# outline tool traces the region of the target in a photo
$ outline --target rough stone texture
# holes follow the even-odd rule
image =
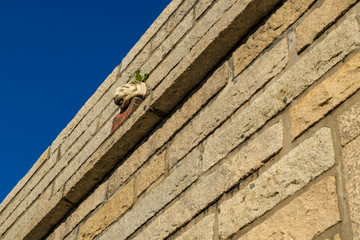
[[[326,128],[321,128],[314,136],[300,144],[294,149],[271,167],[246,187],[237,192],[229,199],[222,203],[219,207],[219,231],[220,239],[224,239],[232,235],[240,229],[275,206],[280,202],[303,187],[316,177],[334,165],[335,161],[330,129]]]
[[[203,12],[207,10],[208,8],[215,0],[201,0],[196,4],[195,11],[195,19],[197,20],[203,13]]]
[[[352,226],[353,236],[354,240],[360,240],[360,204],[359,206],[360,200],[360,184],[359,186],[360,178],[360,137],[358,137],[343,148],[343,165],[345,182],[345,186],[347,194],[348,202],[350,210],[350,215]]]
[[[325,0],[321,6],[313,10],[296,29],[296,51],[298,52],[302,50],[309,45],[324,31],[347,9],[359,0]]]
[[[208,139],[204,151],[204,160],[207,156],[215,157],[219,159],[232,149],[237,146],[249,136],[282,110],[297,96],[329,70],[333,66],[344,58],[351,51],[359,47],[360,43],[360,35],[358,23],[356,15],[352,15],[336,29],[332,32],[320,43],[298,61],[267,88],[265,89],[263,93],[246,107],[241,109],[230,118],[232,124],[216,130],[214,137]]]
[[[336,234],[338,235],[335,235],[334,240],[342,240],[340,234]]]
[[[252,171],[257,169],[268,159],[282,148],[282,138],[283,134],[282,123],[278,123],[265,131],[247,144],[240,148],[238,152],[224,161],[215,171],[208,175],[204,176],[177,201],[167,209],[152,222],[134,238],[139,240],[143,239],[154,240],[165,238],[179,227],[189,221],[198,213],[218,198],[225,192],[234,186],[242,179],[249,175]],[[253,151],[259,148],[262,144],[262,151]],[[271,138],[273,142],[269,141]]]
[[[328,177],[312,186],[304,193],[279,210],[259,225],[253,228],[243,236],[238,239],[241,240],[248,240],[255,239],[259,240],[272,239],[312,239],[316,236],[335,224],[341,220],[336,191],[336,181],[335,177]]]
[[[190,240],[188,239],[197,240],[207,240],[214,239],[214,233],[213,229],[215,221],[215,214],[211,214],[207,216],[206,216],[193,226],[180,236],[174,239],[179,240]]]
[[[347,111],[340,115],[337,120],[338,120],[339,131],[341,142],[343,146],[354,139],[355,138],[360,135],[360,102],[358,102]]]
[[[165,157],[165,153],[164,151],[161,155],[157,156],[156,156],[150,160],[150,164],[142,168],[139,173],[136,177],[135,184],[135,190],[136,196],[138,196],[144,191],[157,179],[163,174],[165,173],[166,161]]]
[[[277,38],[292,24],[310,7],[315,0],[298,0],[296,1],[287,1],[267,20],[265,24],[258,29],[255,33],[251,35],[249,39],[236,50],[233,55],[234,63],[234,75],[235,77],[241,73],[245,68]]]
[[[286,40],[283,40],[275,47],[256,61],[253,66],[236,79],[236,81],[229,83],[211,103],[207,106],[196,116],[192,120],[175,138],[173,143],[167,149],[170,166],[175,163],[185,155],[191,148],[195,146],[219,125],[268,81],[275,76],[286,66],[288,59],[288,49]],[[207,161],[212,161],[214,162],[219,160],[216,154],[211,155],[211,158],[205,151],[204,160],[205,164],[208,165]],[[211,147],[215,147],[214,152],[219,147],[214,145]],[[206,159],[207,155],[211,160]],[[216,160],[212,160],[215,156]]]
[[[171,33],[152,54],[149,59],[141,68],[143,72],[148,73],[150,73],[149,77],[153,74],[151,73],[156,67],[181,39],[193,25],[194,22],[193,17],[193,11],[190,11],[184,18],[176,27]],[[192,0],[192,3],[196,1]]]
[[[128,209],[132,206],[134,199],[134,181],[132,180],[126,185],[118,192],[106,203],[96,212],[88,219],[86,221],[83,225],[80,226],[78,239],[81,240],[92,239],[104,230],[124,213]]]
[[[101,185],[83,202],[82,202],[70,216],[66,218],[65,222],[64,222],[59,226],[55,229],[55,230],[51,235],[51,240],[62,240],[66,236],[73,231],[73,230],[88,214],[94,210],[101,204],[105,201],[107,183],[105,183]]]
[[[197,111],[214,95],[221,89],[223,88],[228,81],[228,74],[229,70],[227,61],[209,77],[202,87],[189,98],[180,109],[175,112],[172,117],[167,120],[162,127],[158,130],[129,157],[112,175],[109,180],[109,194],[111,195],[125,181],[158,149],[162,146],[182,127],[186,124],[188,120],[192,118]]]
[[[323,81],[295,104],[290,110],[291,135],[293,139],[308,128],[310,126],[322,118],[360,88],[360,54],[358,54],[354,57],[336,72],[334,74]]]
[[[99,236],[99,239],[109,240],[112,239],[121,240],[126,239],[134,232],[172,200],[181,193],[181,192],[198,178],[198,166],[201,152],[195,148],[186,158],[175,166],[172,173],[166,178],[147,195],[136,203],[132,209],[132,210],[127,213],[116,223],[109,227],[103,235]]]

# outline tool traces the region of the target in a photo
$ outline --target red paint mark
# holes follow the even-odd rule
[[[112,124],[111,134],[121,126],[131,115],[136,110],[143,100],[139,98],[136,98],[132,99],[127,109],[124,111],[117,114],[113,120],[113,126]]]

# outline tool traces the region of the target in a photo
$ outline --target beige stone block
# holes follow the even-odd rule
[[[125,181],[158,149],[166,143],[188,120],[192,118],[201,107],[228,83],[228,64],[226,61],[222,66],[211,75],[201,88],[188,99],[180,109],[175,112],[173,116],[166,121],[163,126],[159,129],[130,156],[112,175],[109,179],[109,193],[110,195],[116,191],[119,187]]]
[[[309,45],[324,31],[340,17],[344,11],[352,5],[358,1],[356,0],[325,0],[320,7],[313,10],[301,23],[296,29],[296,51],[298,52],[302,50]]]
[[[334,240],[342,240],[340,234],[336,234],[338,235],[335,235]]]
[[[296,1],[287,1],[267,20],[265,24],[258,29],[254,34],[248,38],[246,42],[239,47],[233,54],[234,64],[234,76],[237,76],[261,53],[292,24],[311,6],[314,0],[298,0]]]
[[[127,210],[131,207],[134,201],[134,180],[132,180],[126,185],[118,192],[96,212],[88,219],[86,221],[83,225],[80,226],[78,240],[88,239],[92,239],[107,228],[111,224],[119,218]]]
[[[108,228],[103,234],[99,236],[99,239],[104,239],[108,240],[111,239],[122,240],[126,239],[147,221],[162,209],[192,183],[198,178],[198,167],[201,153],[198,149],[194,149],[183,161],[179,162],[167,178],[166,178],[150,192],[135,204],[131,211],[127,212],[120,220]]]
[[[335,161],[330,129],[326,128],[321,128],[314,136],[300,144],[294,149],[272,166],[246,187],[237,192],[229,199],[223,202],[219,207],[219,233],[220,239],[224,239],[232,235],[242,228],[274,207],[280,202],[293,194],[302,188],[315,178],[334,165]]]
[[[360,74],[360,54],[358,54],[354,57],[336,72],[334,74],[323,81],[295,104],[290,110],[291,135],[293,139],[306,130],[307,128],[321,119],[332,110],[360,88],[360,80],[359,82]]]
[[[258,90],[266,83],[275,76],[286,66],[288,59],[288,52],[287,41],[283,40],[270,51],[266,53],[254,63],[254,65],[237,78],[235,82],[230,82],[219,94],[216,98],[197,115],[191,121],[175,138],[173,143],[169,147],[167,151],[169,156],[168,159],[170,163],[174,163],[183,157],[189,150],[195,146],[232,114],[239,107],[253,95]],[[205,151],[203,155],[205,166],[209,167],[210,162],[215,163],[225,156],[231,150],[223,148],[224,142],[215,135],[209,137],[217,140],[213,143],[210,139],[205,142]],[[238,127],[234,124],[233,128]],[[234,142],[233,138],[229,141]]]
[[[195,11],[195,19],[197,20],[209,7],[215,0],[201,0],[196,4]]]
[[[268,218],[263,222],[253,228],[238,240],[246,240],[255,239],[259,240],[272,239],[312,239],[341,220],[338,204],[336,189],[336,181],[335,177],[328,177],[312,186],[304,193],[279,210],[273,215]]]
[[[54,230],[53,236],[53,240],[61,240],[75,229],[76,226],[89,214],[93,211],[101,204],[105,201],[105,199],[107,188],[107,183],[103,183],[103,184],[99,186],[96,190],[77,207],[74,212],[69,215],[63,223]]]
[[[360,102],[358,102],[348,110],[339,116],[337,120],[338,121],[338,125],[341,142],[343,146],[354,139],[355,138],[360,135]]]
[[[318,44],[298,61],[289,69],[265,89],[264,92],[248,105],[238,111],[227,121],[232,123],[218,129],[214,133],[214,137],[208,138],[207,142],[208,150],[205,145],[204,155],[207,151],[209,155],[218,156],[225,155],[230,150],[237,146],[282,110],[297,96],[323,75],[349,53],[360,46],[360,34],[356,15],[353,15],[327,36],[322,42]],[[217,146],[217,151],[212,150],[210,146]]]
[[[360,186],[359,184],[360,180],[360,136],[355,139],[343,148],[343,168],[345,181],[345,185],[350,212],[350,217],[351,221],[354,240],[359,240],[360,238]]]
[[[201,177],[194,185],[194,186],[184,193],[181,198],[168,208],[144,229],[135,239],[161,239],[165,238],[178,228],[193,218],[197,214],[221,196],[225,192],[229,190],[237,184],[242,179],[251,174],[251,172],[256,170],[268,159],[282,148],[282,138],[283,132],[282,127],[282,123],[277,123],[255,138],[251,140],[245,145],[241,147],[237,153],[227,159],[218,167],[208,175]],[[262,151],[254,153],[254,149],[257,149],[258,144],[263,144]],[[274,136],[274,140],[271,144],[265,141]]]
[[[211,214],[207,216],[206,216],[197,223],[194,225],[184,233],[175,239],[178,240],[187,240],[191,239],[196,240],[202,240],[200,239],[207,240],[214,239],[214,232],[215,214]]]
[[[153,157],[150,161],[149,165],[146,166],[141,169],[135,180],[135,190],[136,196],[138,196],[142,193],[156,180],[163,174],[165,173],[166,161],[165,156],[165,152],[164,152],[158,156]]]

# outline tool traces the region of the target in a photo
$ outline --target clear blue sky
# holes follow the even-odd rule
[[[154,1],[142,0],[123,1],[119,0],[17,0],[0,0],[0,78],[1,82],[0,105],[1,109],[0,122],[1,129],[0,140],[0,203],[17,183],[22,178],[51,143],[103,81],[121,61],[171,0],[158,0]]]

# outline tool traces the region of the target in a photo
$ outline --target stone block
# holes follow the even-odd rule
[[[136,177],[135,184],[135,190],[136,196],[138,196],[142,193],[156,180],[163,174],[165,173],[166,164],[165,153],[164,151],[163,153],[158,156],[156,154],[152,159],[148,160],[151,162],[146,166],[142,167],[142,168],[139,173]]]
[[[282,138],[283,132],[282,127],[282,123],[277,123],[249,142],[245,146],[241,147],[237,153],[222,162],[221,165],[208,175],[203,176],[172,205],[166,209],[145,228],[142,231],[135,239],[139,240],[144,239],[152,240],[159,239],[164,239],[178,228],[194,218],[197,214],[203,210],[217,199],[224,193],[232,188],[242,179],[249,175],[255,170],[262,166],[263,163],[282,148]],[[262,151],[256,153],[252,150],[257,148],[258,144],[264,144]],[[274,141],[271,145],[267,141],[273,135]]]
[[[78,239],[81,240],[92,239],[104,230],[121,216],[127,210],[131,207],[134,201],[134,180],[132,180],[127,184],[118,192],[96,212],[81,225],[79,229],[79,234]]]
[[[196,4],[195,11],[195,19],[197,20],[210,6],[211,5],[212,5],[215,0],[201,0]]]
[[[118,187],[122,184],[153,154],[161,147],[180,129],[191,119],[202,106],[206,103],[218,92],[223,88],[228,81],[228,63],[226,62],[216,71],[208,79],[201,88],[190,97],[179,110],[174,113],[172,117],[168,119],[160,129],[159,129],[130,156],[112,175],[109,179],[109,193],[110,195],[115,192]]]
[[[198,166],[201,152],[195,148],[187,157],[176,166],[167,178],[166,178],[150,192],[135,204],[131,211],[127,212],[120,220],[108,228],[103,234],[99,236],[99,239],[104,239],[108,240],[111,239],[122,240],[126,239],[147,221],[162,209],[192,183],[198,178]]]
[[[343,149],[343,170],[345,181],[345,185],[350,212],[350,217],[351,221],[354,240],[359,240],[360,238],[360,189],[359,185],[360,179],[360,137],[358,137],[346,145]]]
[[[360,74],[360,54],[355,56],[336,72],[311,90],[311,91],[296,103],[290,110],[291,135],[293,139],[303,132],[309,127],[321,119],[332,110],[354,93],[360,88],[360,80],[359,82]]]
[[[325,0],[320,7],[316,8],[302,21],[300,25],[296,27],[296,51],[299,52],[308,46],[321,34],[332,24],[350,7],[358,0],[344,0],[340,1],[336,0]]]
[[[360,102],[358,102],[348,110],[339,116],[337,120],[338,121],[338,125],[341,142],[342,145],[344,146],[355,138],[360,135]]]
[[[258,56],[277,38],[299,18],[316,0],[299,0],[297,1],[287,1],[273,14],[271,16],[258,30],[247,39],[245,43],[240,46],[233,54],[234,64],[234,76],[236,77]]]
[[[336,29],[327,36],[322,42],[318,44],[278,78],[255,99],[248,105],[236,112],[230,119],[231,124],[229,124],[223,128],[220,128],[215,131],[213,137],[207,140],[208,150],[205,145],[204,153],[208,152],[208,155],[219,156],[226,155],[227,152],[237,146],[249,136],[256,131],[268,121],[281,111],[301,93],[322,76],[349,53],[360,46],[360,35],[358,23],[356,15],[352,15]],[[217,151],[211,148],[211,146],[217,146]]]
[[[205,240],[210,239],[214,239],[214,232],[215,214],[208,214],[210,215],[206,216],[194,225],[184,233],[175,239],[178,240],[187,240],[191,239],[198,240],[203,239]]]
[[[192,120],[174,139],[173,143],[167,149],[169,157],[168,158],[170,163],[174,163],[180,159],[192,148],[200,142],[230,116],[238,108],[243,104],[257,91],[266,83],[280,72],[286,66],[288,59],[288,52],[287,41],[283,40],[270,51],[266,53],[254,63],[254,65],[237,78],[235,82],[231,82],[220,92],[218,96],[197,115]],[[211,140],[206,141],[206,150],[203,157],[207,165],[209,161],[217,162],[229,152],[229,149],[218,150],[222,148],[225,143],[215,135],[212,137],[217,142],[213,144]],[[234,124],[233,128],[238,128]],[[231,138],[230,142],[234,142]]]
[[[76,226],[80,224],[81,221],[93,211],[101,204],[105,201],[106,194],[107,188],[107,183],[103,183],[103,184],[99,186],[96,190],[79,205],[74,212],[69,215],[62,224],[55,229],[53,234],[53,240],[61,240],[75,229]]]
[[[336,181],[335,177],[328,177],[312,186],[305,192],[285,206],[277,211],[263,222],[253,228],[238,240],[246,240],[255,239],[259,240],[272,239],[312,239],[329,228],[337,223],[341,220],[336,191]]]
[[[219,207],[219,233],[220,239],[228,238],[239,230],[277,205],[281,201],[295,193],[309,183],[310,181],[324,172],[334,165],[335,161],[330,129],[326,128],[322,128],[312,137],[306,140],[273,165],[256,179],[247,186],[234,194],[232,197],[222,203]]]

